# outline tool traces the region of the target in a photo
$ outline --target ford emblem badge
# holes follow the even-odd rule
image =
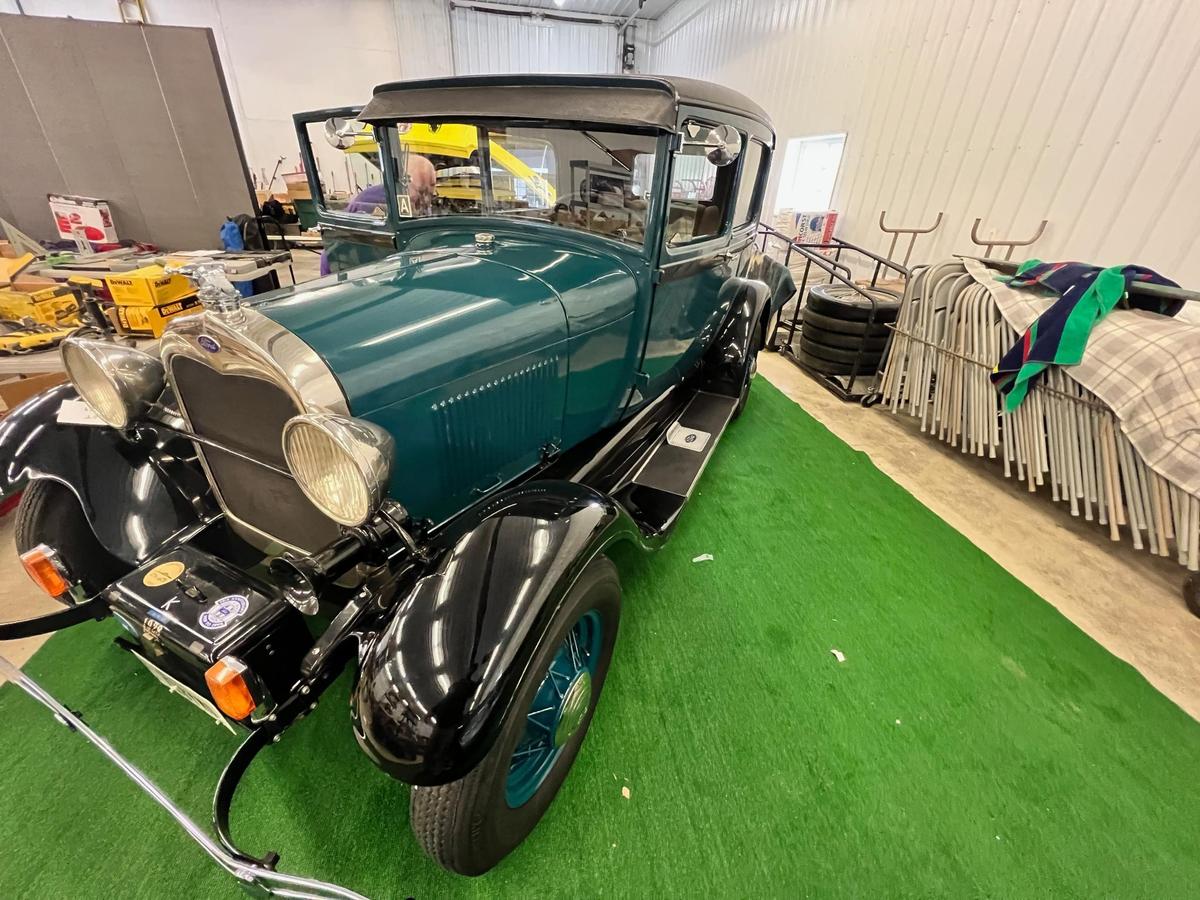
[[[216,353],[220,351],[221,347],[217,340],[205,334],[197,336],[197,344],[206,351],[212,353]]]

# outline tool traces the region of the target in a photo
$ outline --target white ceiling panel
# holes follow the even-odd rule
[[[639,8],[638,0],[564,0],[560,4],[554,0],[497,0],[503,5],[518,8],[531,8],[549,11],[560,10],[573,13],[625,17],[637,12]],[[637,17],[643,19],[653,19],[663,14],[677,0],[645,0]]]

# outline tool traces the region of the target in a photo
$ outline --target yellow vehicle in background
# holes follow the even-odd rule
[[[426,157],[437,170],[436,196],[439,200],[480,202],[482,195],[478,148],[478,132],[475,127],[462,124],[433,125],[419,123],[398,127],[398,140],[404,151]],[[497,201],[508,204],[552,208],[557,200],[554,186],[513,151],[553,159],[553,152],[548,143],[530,139],[518,141],[506,136],[504,144],[490,138],[488,148],[492,164],[492,192]],[[371,161],[377,165],[379,146],[369,125],[362,125],[351,135],[354,141],[342,149],[346,152],[375,158]],[[515,184],[523,185],[524,197],[518,194]]]

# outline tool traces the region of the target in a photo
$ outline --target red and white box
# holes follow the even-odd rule
[[[828,244],[834,237],[838,215],[838,211],[828,210],[821,211],[793,213],[793,221],[789,230],[795,242],[802,244]]]
[[[70,240],[75,237],[75,229],[82,227],[86,238],[93,243],[117,243],[118,237],[108,202],[102,199],[71,195],[47,194],[48,200],[60,239]]]

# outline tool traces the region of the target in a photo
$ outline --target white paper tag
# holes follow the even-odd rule
[[[101,420],[84,400],[77,399],[67,399],[62,402],[57,414],[57,423],[62,424],[97,426],[104,426],[108,424]]]
[[[711,435],[707,432],[689,428],[676,423],[671,426],[667,434],[667,442],[673,446],[697,452],[702,451],[707,444]]]

